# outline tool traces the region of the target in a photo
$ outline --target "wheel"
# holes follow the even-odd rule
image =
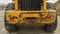
[[[56,30],[57,26],[57,19],[54,23],[48,24],[47,23],[44,27],[44,30],[48,32],[54,32]]]
[[[47,9],[57,10],[56,9],[56,8],[54,4],[52,3],[47,3]]]
[[[7,3],[6,10],[11,10],[16,9],[14,7],[14,3],[9,3],[8,5]]]
[[[5,29],[9,32],[15,32],[19,30],[19,27],[17,25],[13,24],[9,24],[6,20],[6,12],[5,14],[5,19],[4,17],[5,25]],[[10,3],[6,6],[6,10],[13,10],[14,8],[14,4],[13,3]]]
[[[57,26],[57,16],[56,14],[56,19],[53,23],[49,24],[47,24],[44,26],[44,30],[48,32],[54,32],[56,30]],[[48,9],[56,10],[55,5],[51,3],[48,3],[47,6]]]
[[[18,26],[13,24],[5,23],[5,29],[9,32],[15,32],[19,30],[19,27]]]

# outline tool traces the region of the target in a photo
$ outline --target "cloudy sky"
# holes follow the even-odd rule
[[[0,5],[2,3],[7,4],[12,2],[12,0],[0,0]],[[54,3],[58,0],[49,0],[46,2],[50,2]]]

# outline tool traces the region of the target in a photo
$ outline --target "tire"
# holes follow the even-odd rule
[[[5,23],[5,29],[9,32],[15,32],[19,30],[19,27],[18,26],[13,24]]]
[[[14,10],[15,8],[14,7],[14,3],[9,3],[8,5],[7,3],[6,10]]]
[[[47,24],[44,26],[44,30],[48,32],[54,32],[56,30],[57,26],[57,16],[56,14],[56,19],[53,23],[49,24]],[[47,8],[54,10],[56,10],[55,5],[51,3],[48,3],[47,6]]]
[[[9,24],[6,20],[6,12],[5,15],[4,19],[5,23],[5,29],[9,32],[15,32],[19,30],[19,27],[17,25],[13,24]],[[6,10],[13,10],[14,8],[14,4],[13,3],[10,3],[6,6]]]
[[[54,23],[48,24],[47,23],[44,27],[44,30],[47,32],[54,32],[56,30],[57,26],[57,18]]]
[[[47,9],[57,10],[56,9],[56,8],[54,4],[52,3],[47,3]]]

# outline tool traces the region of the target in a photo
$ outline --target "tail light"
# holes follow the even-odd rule
[[[52,17],[48,17],[47,20],[50,21],[52,20]]]
[[[15,19],[16,18],[11,17],[10,19],[11,21]]]

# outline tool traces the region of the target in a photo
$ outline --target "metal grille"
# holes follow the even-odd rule
[[[43,0],[19,0],[19,9],[22,10],[41,10],[41,6],[43,2]]]

